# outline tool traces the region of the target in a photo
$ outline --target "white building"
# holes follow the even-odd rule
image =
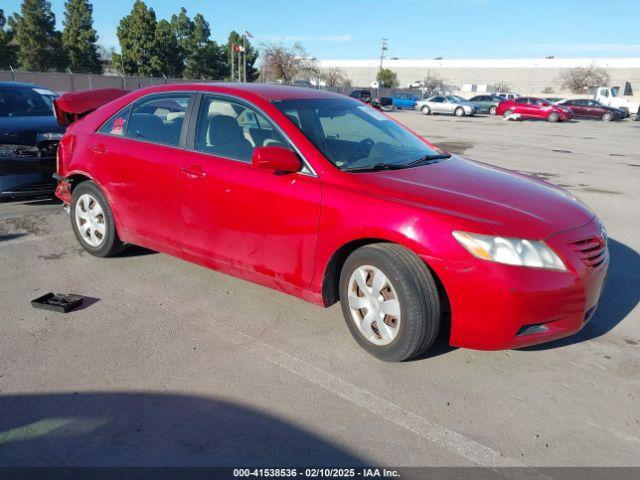
[[[640,58],[552,58],[548,59],[453,59],[431,60],[384,60],[384,68],[388,68],[397,73],[401,88],[411,83],[424,78],[429,71],[438,73],[448,84],[455,85],[462,90],[463,85],[479,86],[488,85],[495,85],[501,82],[505,82],[512,86],[512,90],[524,94],[567,94],[562,88],[561,72],[575,67],[594,65],[606,69],[610,76],[610,85],[624,88],[626,82],[630,83],[635,97],[640,95]],[[380,59],[370,60],[324,60],[320,62],[323,69],[336,68],[343,70],[355,86],[368,86],[375,80],[380,64]]]

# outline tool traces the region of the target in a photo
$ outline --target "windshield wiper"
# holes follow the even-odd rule
[[[405,165],[408,167],[411,167],[426,164],[435,163],[439,160],[451,158],[451,154],[429,154],[431,155],[426,155]]]
[[[378,163],[377,163],[376,164],[367,166],[346,168],[342,171],[356,172],[375,171],[389,170],[393,170],[407,168],[407,164]]]

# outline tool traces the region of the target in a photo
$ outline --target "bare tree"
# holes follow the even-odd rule
[[[426,75],[423,80],[423,87],[428,95],[439,92],[444,90],[445,82],[444,78],[436,72],[428,70]]]
[[[512,88],[511,84],[505,81],[499,81],[495,86],[498,93],[505,93],[510,92]]]
[[[261,75],[264,81],[279,81],[286,84],[290,84],[297,79],[317,79],[320,73],[317,60],[308,54],[301,44],[295,43],[291,47],[287,47],[280,43],[269,43],[262,46],[263,63],[261,69]]]
[[[587,67],[576,67],[566,71],[561,74],[561,78],[563,82],[563,87],[567,88],[573,93],[585,93],[588,87],[593,86],[606,86],[609,82],[609,73],[604,69],[593,64]]]
[[[351,86],[351,80],[349,79],[344,71],[338,68],[333,67],[322,73],[323,77],[328,87],[347,86]]]

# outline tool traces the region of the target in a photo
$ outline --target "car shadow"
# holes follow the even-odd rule
[[[11,240],[23,237],[29,234],[25,233],[10,233],[8,234],[1,234],[0,237],[0,242],[5,241]]]
[[[640,301],[640,254],[633,249],[611,238],[608,243],[610,258],[610,265],[605,287],[603,292],[595,315],[581,331],[574,335],[548,343],[524,348],[519,350],[526,351],[536,351],[556,348],[583,342],[606,334],[627,317]]]
[[[436,339],[428,351],[423,354],[406,361],[411,362],[424,360],[437,357],[451,352],[459,348],[449,344],[451,329],[450,313],[444,313],[441,322],[440,330]]]
[[[122,258],[143,256],[157,254],[158,252],[136,245],[127,245],[127,247],[121,252],[114,256]]]
[[[293,467],[303,465],[318,467],[336,467],[361,466],[373,463],[315,434],[263,410],[236,402],[209,397],[168,393],[118,392],[74,393],[57,393],[0,395],[0,467],[28,466],[95,467],[167,467],[221,467],[255,466],[270,467]]]

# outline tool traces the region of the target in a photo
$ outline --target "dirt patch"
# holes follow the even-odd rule
[[[47,231],[44,226],[46,221],[45,215],[38,215],[36,216],[27,216],[7,219],[0,221],[0,235],[12,234],[22,232],[24,232],[35,235],[43,235],[47,233]]]
[[[558,153],[570,154],[573,153],[572,151],[563,149],[552,149],[551,151]]]
[[[560,175],[552,173],[546,172],[538,172],[522,171],[518,171],[518,173],[521,173],[539,179],[547,181],[551,179],[559,176]]]
[[[623,164],[625,165],[633,167],[640,167],[640,164],[636,164],[626,163],[627,164]]]
[[[435,143],[436,146],[447,152],[460,155],[465,153],[469,149],[473,148],[475,146],[473,143],[460,141],[452,141],[448,142],[439,142]]]
[[[58,260],[62,259],[67,256],[67,252],[61,252],[57,253],[53,253],[45,255],[39,255],[38,258],[46,260]]]
[[[608,190],[595,188],[591,187],[581,189],[584,191],[594,193],[608,194],[613,195],[621,195],[622,193],[623,192]]]

